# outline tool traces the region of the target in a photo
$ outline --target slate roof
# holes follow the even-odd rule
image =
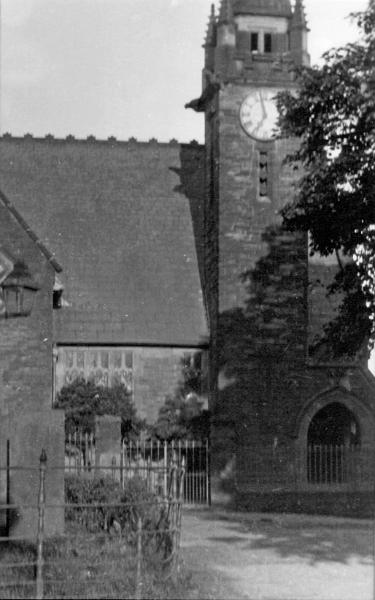
[[[64,139],[13,138],[6,135],[0,139],[0,187],[15,208],[30,225],[38,239],[49,248],[63,268],[64,299],[69,305],[55,312],[55,338],[58,343],[101,344],[139,344],[189,346],[199,346],[207,342],[207,325],[203,303],[197,252],[201,244],[199,222],[193,225],[192,214],[200,216],[204,185],[203,148],[197,145],[184,150],[178,143],[160,144],[155,141],[148,143]]]
[[[5,206],[8,211],[30,237],[39,249],[49,263],[50,263],[57,273],[61,273],[62,268],[56,260],[53,255],[38,237],[28,224],[23,218],[17,210],[12,204],[2,191],[0,189],[0,202]]]

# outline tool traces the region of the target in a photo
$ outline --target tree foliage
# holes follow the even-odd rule
[[[294,231],[310,231],[310,251],[325,256],[336,253],[338,264],[337,276],[328,290],[329,294],[339,294],[341,304],[335,319],[326,327],[324,341],[334,356],[355,355],[368,338],[374,346],[375,282],[375,45],[375,0],[370,0],[367,11],[353,15],[359,28],[358,42],[325,53],[322,66],[304,67],[297,72],[299,86],[297,94],[280,93],[278,99],[282,135],[298,137],[301,143],[295,152],[286,159],[301,173],[294,199],[284,208],[283,217],[285,228]]]
[[[90,432],[94,431],[94,426],[95,416],[108,415],[112,415],[121,417],[122,423],[122,437],[131,437],[136,436],[142,426],[142,422],[137,417],[135,408],[130,395],[126,387],[122,384],[118,384],[111,387],[97,386],[91,381],[87,381],[83,379],[77,379],[70,384],[64,386],[58,394],[55,407],[65,409],[65,428],[67,433],[73,433],[77,428],[86,432]]]
[[[178,439],[206,439],[209,434],[209,415],[208,411],[204,409],[201,395],[205,390],[205,378],[202,373],[201,352],[194,354],[193,360],[188,357],[184,357],[181,362],[181,380],[174,395],[167,397],[164,404],[160,409],[157,421],[152,429],[152,434],[159,439],[165,440]]]

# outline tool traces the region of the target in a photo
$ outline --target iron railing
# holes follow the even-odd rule
[[[340,445],[320,445],[314,444],[307,447],[307,480],[309,484],[331,485],[344,484],[361,480],[361,447],[354,445],[350,446]]]
[[[181,531],[182,502],[184,482],[184,466],[172,461],[168,469],[166,495],[160,496],[153,494],[115,502],[95,502],[87,499],[83,502],[68,501],[62,490],[61,502],[50,503],[48,496],[48,479],[58,469],[65,470],[65,478],[82,479],[75,474],[66,473],[66,466],[49,467],[46,453],[42,450],[39,466],[17,466],[8,464],[5,470],[10,475],[6,480],[11,482],[15,472],[25,472],[27,478],[39,476],[39,490],[36,498],[31,496],[28,502],[1,505],[6,520],[14,510],[21,519],[24,511],[33,512],[35,526],[31,527],[27,535],[17,533],[17,524],[7,524],[0,535],[0,598],[85,598],[89,597],[102,598],[132,597],[136,599],[144,597],[145,588],[150,585],[150,572],[154,573],[163,587],[170,578],[176,579],[179,569],[179,556]],[[46,529],[50,509],[65,512],[65,529],[50,538]],[[91,466],[90,473],[94,472],[94,478],[88,481],[112,481],[113,470]],[[13,497],[11,489],[7,497]]]
[[[124,485],[126,480],[136,475],[146,481],[149,489],[160,494],[166,494],[168,468],[173,460],[180,466],[184,460],[185,473],[183,493],[184,503],[192,505],[202,505],[210,503],[209,452],[209,445],[208,440],[202,441],[189,440],[155,441],[144,441],[139,440],[132,442],[122,442],[117,454],[113,453],[112,464],[114,472]],[[95,437],[93,433],[86,433],[78,430],[66,437],[65,454],[65,469],[72,474],[89,474],[100,461],[98,456]]]

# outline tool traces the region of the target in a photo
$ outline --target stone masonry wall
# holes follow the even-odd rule
[[[243,305],[247,297],[241,278],[242,274],[253,268],[267,250],[263,235],[268,227],[280,223],[279,211],[290,198],[294,176],[292,171],[286,167],[281,168],[282,159],[293,149],[294,143],[288,139],[269,143],[259,143],[248,137],[242,129],[239,120],[240,107],[249,90],[243,86],[229,85],[220,94],[219,132],[220,140],[220,187],[219,244],[220,312]],[[259,170],[259,151],[266,151],[269,156],[269,173],[271,198],[260,198],[258,191]]]
[[[290,198],[293,174],[289,168],[282,166],[283,157],[293,149],[293,142],[284,140],[268,143],[257,143],[246,135],[239,122],[239,108],[249,90],[241,85],[228,84],[220,93],[218,118],[219,163],[218,195],[219,199],[218,228],[218,297],[219,309],[217,343],[218,348],[216,369],[218,374],[219,390],[213,405],[213,444],[216,449],[214,461],[219,469],[223,469],[231,458],[239,441],[238,435],[243,423],[255,435],[259,436],[262,422],[267,423],[262,406],[265,402],[263,386],[265,373],[260,373],[257,359],[261,356],[261,364],[272,372],[271,361],[283,362],[292,358],[304,362],[307,320],[306,293],[307,263],[305,238],[281,232],[279,211]],[[268,196],[263,198],[259,192],[259,151],[268,153]]]
[[[13,258],[25,260],[32,276],[40,286],[31,316],[0,319],[0,463],[3,470],[6,465],[6,443],[10,441],[10,467],[38,468],[42,447],[47,451],[48,465],[62,465],[64,460],[64,422],[61,413],[52,409],[52,295],[54,270],[35,243],[4,206],[0,203],[0,238],[2,246]],[[37,472],[27,471],[10,471],[10,496],[13,503],[21,505],[10,532],[19,535],[34,534],[37,526],[36,510],[21,506],[36,503],[39,485]],[[48,473],[47,479],[48,501],[57,504],[63,500],[63,470]],[[60,532],[63,527],[63,512],[58,509],[47,509],[46,534]],[[5,471],[2,471],[1,502],[5,501]]]
[[[161,407],[163,406],[167,397],[172,397],[175,395],[179,385],[183,382],[182,363],[185,355],[192,356],[197,350],[192,349],[154,348],[138,348],[134,353],[134,399],[138,414],[142,418],[146,419],[148,423],[152,423],[156,421]]]
[[[310,510],[312,505],[306,499],[306,440],[298,437],[298,419],[310,400],[316,396],[329,399],[333,389],[342,389],[334,399],[355,408],[364,432],[368,418],[374,422],[373,389],[361,370],[350,373],[353,399],[347,398],[348,391],[339,387],[345,370],[315,369],[307,365],[309,337],[331,316],[332,307],[326,302],[321,304],[322,290],[309,290],[309,276],[326,281],[332,270],[330,266],[308,264],[308,236],[282,231],[279,210],[291,199],[297,174],[281,162],[293,150],[294,141],[280,140],[269,143],[259,143],[246,136],[240,125],[238,115],[241,103],[249,91],[244,85],[229,84],[220,92],[219,109],[217,114],[219,147],[217,154],[219,169],[217,196],[219,208],[216,224],[218,233],[218,324],[215,355],[218,390],[212,399],[212,486],[215,500],[237,497],[243,505],[245,496],[252,497],[261,511],[278,504],[267,499],[265,491],[279,489],[291,495],[284,507],[295,507],[300,493],[300,507]],[[268,195],[259,194],[259,152],[268,153]],[[366,513],[367,499],[358,503]],[[263,503],[259,500],[261,492],[265,494]],[[369,440],[362,447],[368,451]]]

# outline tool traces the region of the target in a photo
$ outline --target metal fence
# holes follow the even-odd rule
[[[353,492],[371,490],[374,484],[374,452],[372,447],[363,444],[353,445],[336,445],[314,444],[303,447],[293,444],[263,446],[255,445],[243,447],[236,455],[236,459],[228,476],[233,479],[234,484],[252,491],[269,491],[273,490],[293,492],[311,492],[324,490],[345,491]]]
[[[112,456],[112,467],[119,476],[123,486],[127,479],[136,475],[146,481],[149,489],[159,494],[166,494],[168,467],[174,459],[179,464],[184,463],[185,472],[183,492],[184,503],[192,505],[204,505],[210,503],[209,454],[209,441],[179,440],[167,442],[155,441],[139,441],[132,442],[122,442],[119,452]],[[66,439],[65,456],[65,463],[66,471],[72,473],[90,473],[99,460],[97,453],[95,435],[77,430],[74,434],[69,434]]]
[[[361,450],[360,446],[328,445],[309,445],[307,451],[307,479],[310,484],[318,484],[329,485],[350,483],[361,479]]]
[[[77,430],[73,433],[67,434],[65,441],[65,465],[66,471],[73,473],[90,472],[96,464],[96,452],[95,437],[93,433],[84,432],[80,430]]]
[[[20,536],[13,532],[10,523],[6,522],[0,538],[0,598],[118,598],[123,597],[142,598],[152,593],[152,585],[165,584],[168,579],[178,577],[182,506],[185,467],[173,460],[168,465],[165,494],[157,495],[148,491],[139,481],[136,473],[126,479],[124,486],[119,485],[119,475],[112,467],[108,470],[90,465],[90,476],[86,478],[83,473],[67,473],[65,465],[61,467],[65,472],[65,496],[59,504],[51,504],[46,495],[49,477],[56,468],[49,468],[46,453],[42,451],[39,464],[34,467],[11,467],[7,465],[7,481],[12,480],[12,471],[25,472],[25,478],[38,476],[39,480],[39,497],[31,498],[29,504],[7,503],[1,507],[6,521],[14,510],[20,515],[26,510],[32,510],[35,517],[34,529],[37,535]],[[101,491],[108,486],[113,497],[101,501],[87,494],[79,502],[71,492],[67,497],[67,483],[70,478],[72,491],[77,482],[101,487]],[[46,513],[51,509],[61,509],[65,515],[65,531],[52,538],[45,536]]]
[[[124,473],[143,471],[148,479],[150,473],[155,479],[150,483],[156,490],[165,485],[162,474],[169,462],[173,459],[180,465],[184,461],[185,471],[183,494],[185,504],[210,504],[209,459],[209,448],[208,441],[180,440],[168,442],[152,441],[122,443],[121,464],[125,469]],[[159,475],[156,481],[154,475]]]

